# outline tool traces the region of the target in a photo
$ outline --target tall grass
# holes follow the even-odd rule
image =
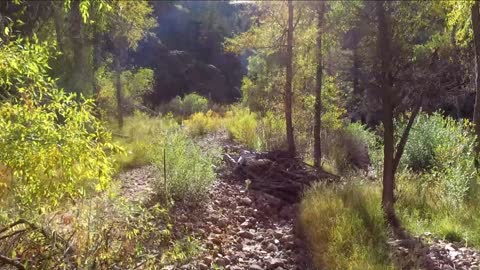
[[[151,143],[152,139],[162,135],[167,130],[180,128],[179,126],[173,118],[169,116],[163,117],[149,117],[145,114],[140,112],[135,112],[133,116],[125,118],[125,123],[122,131],[117,130],[114,134],[117,141],[123,148],[126,152],[116,155],[116,161],[117,167],[121,170],[125,170],[150,164],[152,159],[151,155]]]
[[[306,238],[313,253],[313,259],[315,266],[321,269],[382,269],[394,269],[393,263],[390,259],[387,244],[388,236],[381,208],[380,188],[372,185],[348,185],[334,188],[319,184],[307,191],[301,205],[300,218]]]
[[[220,156],[219,149],[203,149],[199,146],[180,129],[168,131],[165,136],[154,138],[151,147],[151,152],[152,162],[159,170],[157,186],[157,191],[162,194],[177,200],[182,200],[187,199],[191,201],[201,200],[206,194],[206,192],[214,180],[216,175],[214,169],[218,162]]]
[[[135,115],[126,119],[123,132],[125,137],[119,139],[120,143],[126,150],[124,155],[118,155],[117,160],[118,166],[123,169],[150,164],[154,165],[158,172],[156,186],[156,190],[160,195],[178,200],[182,200],[186,198],[195,200],[199,199],[205,195],[206,191],[215,178],[215,168],[219,155],[218,149],[201,149],[178,123],[174,120],[172,116],[156,117],[150,117],[141,113],[135,113]]]

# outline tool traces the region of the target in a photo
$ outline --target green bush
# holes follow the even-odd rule
[[[209,107],[209,103],[208,99],[196,93],[191,93],[186,95],[182,98],[178,96],[176,97],[166,104],[160,106],[158,110],[162,113],[166,114],[167,113],[172,113],[176,116],[187,117],[195,113],[201,112],[206,113]]]
[[[350,123],[342,128],[334,130],[327,130],[322,138],[322,147],[327,165],[333,167],[335,173],[340,174],[348,173],[352,168],[359,167],[362,169],[367,169],[368,161],[372,164],[374,168],[378,167],[382,158],[380,144],[380,138],[373,133],[365,126],[359,123]]]
[[[301,203],[300,210],[300,219],[308,244],[311,247],[314,265],[320,269],[395,269],[389,257],[389,251],[386,242],[389,238],[381,207],[381,196],[379,188],[371,185],[348,185],[335,188],[317,184],[307,191]]]
[[[229,137],[245,145],[251,149],[259,149],[261,144],[257,129],[258,125],[258,119],[256,114],[248,109],[238,106],[233,106],[226,114],[225,118],[226,126],[227,132],[228,130]]]
[[[9,200],[12,211],[18,210],[22,213],[28,210],[33,213],[39,210],[44,213],[67,199],[76,198],[86,195],[89,190],[101,190],[107,188],[113,172],[111,160],[107,151],[117,149],[110,141],[110,135],[93,114],[93,102],[57,89],[53,79],[48,76],[49,45],[45,43],[41,45],[25,41],[21,43],[13,43],[0,47],[0,88],[6,89],[13,95],[2,101],[0,109],[0,166],[11,173],[8,196],[0,198],[2,204]]]
[[[258,134],[260,134],[260,146],[262,150],[271,150],[286,149],[286,125],[285,120],[282,114],[276,114],[270,111],[268,111],[265,116],[260,119],[258,126]]]
[[[430,183],[438,186],[443,196],[443,201],[450,201],[452,205],[456,205],[474,193],[477,187],[477,178],[474,163],[474,154],[473,150],[475,141],[473,129],[470,123],[465,120],[460,122],[448,117],[443,117],[439,112],[432,115],[420,114],[417,119],[411,131],[409,139],[405,147],[405,151],[401,161],[403,168],[415,171],[424,170],[426,174],[430,174],[434,177],[428,178],[434,183]]]
[[[117,164],[122,168],[128,168],[150,164],[154,165],[157,169],[158,175],[156,185],[156,190],[161,196],[170,197],[177,200],[188,199],[197,200],[204,196],[209,186],[215,178],[215,173],[214,168],[217,162],[219,155],[218,149],[213,148],[208,150],[202,149],[197,145],[194,142],[174,119],[171,115],[160,117],[150,117],[137,111],[134,116],[126,118],[123,138],[118,139],[120,145],[126,150],[126,154],[121,155],[117,155]],[[166,185],[165,187],[164,167],[165,163],[166,167]],[[166,159],[164,163],[164,149]]]
[[[197,145],[181,129],[172,129],[163,132],[161,136],[157,136],[151,140],[151,154],[153,164],[158,168],[159,175],[157,185],[157,191],[164,196],[171,197],[176,200],[185,200],[194,201],[202,199],[205,196],[209,186],[213,183],[216,175],[214,170],[219,158],[219,150],[214,148],[208,150],[202,149]]]
[[[183,122],[189,135],[194,136],[200,136],[205,135],[209,133],[212,133],[220,129],[222,125],[222,119],[215,113],[210,110],[206,113],[199,112],[189,116],[191,117]]]

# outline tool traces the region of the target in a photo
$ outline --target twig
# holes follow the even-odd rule
[[[27,229],[21,229],[23,230],[16,231],[10,234],[0,237],[0,241],[1,240],[12,237],[16,235],[27,231]]]
[[[26,269],[25,265],[24,265],[16,260],[12,259],[0,254],[0,263],[5,264],[11,265],[17,268],[22,270]]]

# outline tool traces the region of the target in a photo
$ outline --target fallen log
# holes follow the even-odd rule
[[[251,182],[249,187],[254,190],[259,190],[279,198],[287,202],[292,203],[298,202],[303,191],[314,182],[321,181],[333,182],[339,180],[338,176],[332,174],[304,163],[300,158],[292,157],[287,153],[282,151],[277,151],[261,153],[243,151],[238,155],[233,155],[225,154],[224,159],[235,175],[239,176],[243,180],[249,179]]]

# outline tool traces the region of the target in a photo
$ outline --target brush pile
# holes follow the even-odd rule
[[[329,173],[305,163],[300,158],[292,157],[288,152],[282,151],[276,151],[259,153],[246,151],[242,151],[239,155],[224,154],[224,161],[233,169],[233,173],[243,180],[249,180],[249,188],[267,193],[290,203],[294,203],[298,202],[304,189],[316,181],[334,182],[339,180],[338,176]]]

